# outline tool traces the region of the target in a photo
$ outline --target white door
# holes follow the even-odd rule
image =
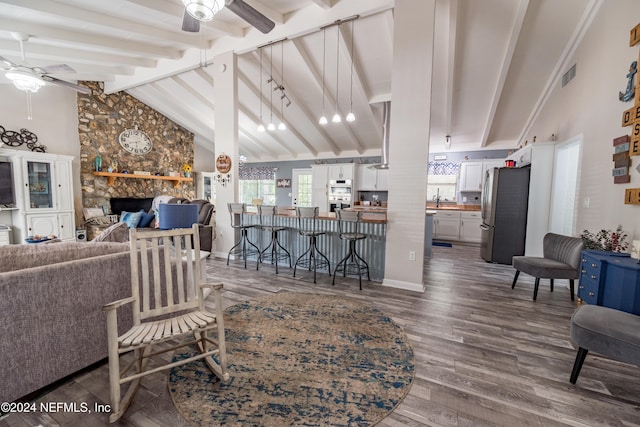
[[[553,183],[552,185],[551,208],[549,231],[560,234],[567,235],[575,235],[576,197],[582,141],[582,136],[577,137],[556,145],[555,150]]]
[[[293,169],[292,174],[292,206],[297,207],[311,207],[313,194],[312,169]]]

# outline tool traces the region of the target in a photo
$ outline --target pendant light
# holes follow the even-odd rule
[[[319,121],[319,125],[327,125],[328,121],[325,115],[325,75],[326,53],[326,27],[323,31],[323,67],[322,90],[322,115]]]
[[[267,129],[268,131],[272,131],[276,129],[275,125],[273,122],[273,92],[274,91],[270,90],[270,120],[268,126],[267,124]],[[270,48],[270,76],[269,83],[271,84],[273,81],[273,45],[271,45]]]
[[[260,90],[260,122],[257,128],[258,132],[263,132],[266,130],[264,125],[262,112],[263,108],[262,91],[262,57],[263,53],[261,48],[260,51],[260,65],[259,84],[258,86]]]
[[[350,109],[348,114],[346,117],[346,122],[351,122],[355,121],[355,116],[353,112],[353,81],[354,59],[354,40],[355,36],[354,29],[354,19],[351,22],[351,54],[350,52],[351,60],[351,71],[350,94]]]
[[[335,113],[332,118],[332,123],[341,123],[342,119],[339,113],[338,103],[339,101],[339,55],[340,33],[340,25],[337,25],[337,37],[336,60],[336,106]]]
[[[283,48],[284,42],[281,42],[281,84],[280,88],[283,92],[280,99],[281,101],[281,121],[278,126],[278,130],[285,131],[287,128],[285,123],[284,114],[284,102],[283,100],[285,96],[284,93],[284,50]]]

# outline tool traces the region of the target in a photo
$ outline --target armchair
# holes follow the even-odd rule
[[[541,277],[550,279],[550,291],[553,293],[554,279],[569,279],[570,284],[571,300],[574,300],[574,280],[579,277],[580,256],[583,249],[583,243],[581,238],[566,236],[552,233],[548,233],[544,236],[543,243],[543,257],[519,256],[514,256],[512,259],[513,266],[516,270],[512,285],[512,289],[514,288],[520,272],[524,272],[535,277],[535,283],[533,296],[533,300],[536,300]]]

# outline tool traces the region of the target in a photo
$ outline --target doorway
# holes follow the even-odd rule
[[[292,169],[292,206],[297,207],[312,207],[312,169]]]
[[[575,226],[577,199],[577,187],[579,174],[582,143],[583,137],[581,135],[560,143],[555,146],[554,167],[554,173],[552,189],[551,208],[549,231],[560,234],[572,236],[576,234],[574,230]]]

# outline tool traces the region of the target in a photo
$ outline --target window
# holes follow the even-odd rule
[[[456,191],[457,175],[428,175],[427,192],[427,201],[435,201],[438,195],[440,196],[440,202],[449,201],[456,201]]]
[[[312,207],[312,174],[311,169],[293,169],[293,186],[292,191],[294,199],[293,200],[293,205],[301,207]]]
[[[254,199],[262,199],[264,204],[269,205],[276,205],[275,188],[276,188],[275,179],[251,179],[247,180],[239,180],[239,198],[241,203],[252,204]]]

